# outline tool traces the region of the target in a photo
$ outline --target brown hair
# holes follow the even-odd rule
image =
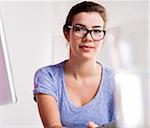
[[[65,31],[69,31],[68,25],[72,25],[73,17],[77,14],[81,12],[98,12],[104,21],[104,28],[106,25],[107,20],[106,13],[106,9],[101,5],[100,4],[89,1],[84,1],[82,2],[77,4],[73,6],[70,10],[66,19],[65,25],[63,26],[63,30]]]

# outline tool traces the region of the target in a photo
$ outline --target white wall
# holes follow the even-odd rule
[[[33,79],[34,73],[39,67],[47,65],[52,63],[56,63],[62,60],[67,57],[67,48],[63,36],[62,31],[62,27],[65,21],[65,19],[70,7],[78,2],[69,2],[61,1],[57,2],[49,1],[20,1],[0,1],[0,12],[2,16],[4,23],[6,32],[8,48],[10,55],[11,63],[14,76],[15,80],[15,85],[18,98],[18,102],[15,104],[0,106],[0,128],[41,128],[41,123],[36,105],[36,104],[33,100],[32,89],[33,91]],[[107,7],[109,16],[108,33],[114,30],[121,31],[120,38],[131,42],[135,47],[135,51],[134,55],[137,54],[134,59],[137,64],[136,66],[141,70],[139,71],[146,74],[147,70],[148,57],[147,52],[148,54],[148,38],[147,27],[148,23],[147,19],[148,15],[147,8],[147,2],[134,1],[122,2],[117,1],[115,2],[105,2],[101,2]],[[111,66],[111,63],[107,41],[109,41],[107,36],[105,43],[103,51],[99,54],[98,59],[104,63]],[[145,84],[144,89],[145,91],[147,88],[147,84]],[[147,81],[147,76],[143,79]],[[148,96],[146,92],[145,97]]]

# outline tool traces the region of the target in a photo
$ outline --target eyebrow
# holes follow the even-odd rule
[[[95,25],[97,26],[92,26],[92,28],[104,28],[101,26]],[[86,28],[86,26],[82,24],[74,24],[77,25],[82,26]]]

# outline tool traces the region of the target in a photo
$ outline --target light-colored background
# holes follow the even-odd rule
[[[65,19],[69,10],[77,1],[73,2],[73,1],[68,2],[66,1],[23,1],[0,1],[0,12],[3,19],[7,39],[7,43],[15,81],[15,85],[18,99],[18,103],[2,106],[0,106],[0,128],[40,128],[42,127],[37,108],[36,104],[33,100],[33,96],[32,92],[33,88],[33,79],[35,71],[40,67],[54,63],[56,63],[67,58],[67,49],[66,42],[63,36],[62,31],[62,27],[65,22]],[[98,56],[98,60],[107,65],[112,66],[112,61],[110,57],[110,48],[108,48],[111,42],[111,38],[108,33],[116,35],[116,32],[118,37],[116,41],[124,41],[132,44],[132,61],[131,67],[135,67],[141,75],[143,82],[144,101],[145,107],[148,107],[147,101],[148,99],[148,92],[147,94],[148,86],[148,78],[147,74],[148,70],[148,1],[139,1],[101,1],[101,3],[107,8],[108,12],[109,19],[107,28],[108,30],[105,42],[105,45],[102,51]]]

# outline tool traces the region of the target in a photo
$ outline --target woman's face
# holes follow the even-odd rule
[[[103,39],[99,40],[95,40],[95,36],[98,36],[96,35],[99,31],[103,30],[104,24],[104,22],[102,18],[99,13],[95,12],[83,12],[76,14],[73,18],[72,26],[74,26],[75,27],[71,28],[69,33],[67,37],[68,42],[70,47],[70,57],[73,58],[79,58],[83,60],[92,59],[96,59],[96,57],[97,53],[101,50],[103,43]],[[87,30],[94,30],[92,33],[92,37],[90,32],[88,33],[87,33]],[[84,37],[79,37],[81,35]],[[83,34],[86,33],[88,34]],[[94,36],[94,40],[93,38]]]

